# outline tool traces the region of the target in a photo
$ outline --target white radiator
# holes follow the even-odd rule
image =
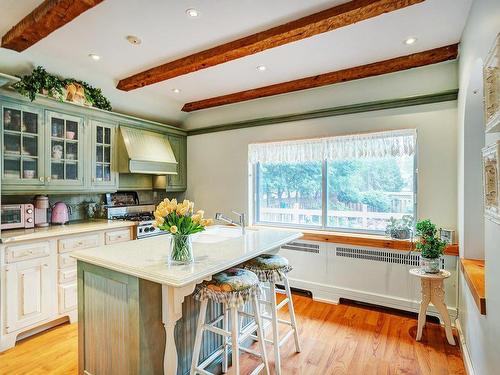
[[[289,275],[291,286],[310,291],[316,300],[332,303],[337,303],[342,298],[410,311],[418,312],[420,297],[420,282],[418,278],[409,275],[409,269],[419,266],[419,254],[394,250],[352,246],[310,241],[295,241],[281,247],[280,254],[288,259],[293,268]],[[443,256],[442,267],[450,271],[452,275],[445,283],[447,305],[452,317],[456,316],[457,258],[452,256]],[[430,306],[429,313],[437,316],[436,311]]]

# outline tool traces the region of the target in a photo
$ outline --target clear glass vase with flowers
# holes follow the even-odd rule
[[[169,263],[176,264],[186,264],[194,262],[192,243],[192,235],[204,231],[206,226],[213,224],[213,219],[204,219],[204,211],[200,210],[194,213],[194,202],[185,199],[182,203],[178,203],[176,199],[169,200],[167,197],[157,207],[154,213],[155,219],[155,226],[162,230],[170,233],[170,246]]]

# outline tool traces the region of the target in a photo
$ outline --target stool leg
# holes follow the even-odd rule
[[[239,328],[238,309],[235,307],[231,307],[231,322],[232,328],[231,332],[232,350],[232,369],[231,374],[240,375],[239,351]]]
[[[252,305],[254,312],[255,321],[257,326],[257,335],[263,362],[265,370],[267,375],[270,375],[270,373],[265,345],[265,339],[263,329],[262,320],[260,312],[260,307],[257,296],[252,297]]]
[[[285,276],[283,279],[284,284],[286,293],[286,297],[289,299],[288,306],[289,312],[291,325],[294,332],[294,336],[296,351],[298,353],[301,351],[298,332],[295,315],[293,302],[292,297],[291,289],[290,288],[288,278]]]
[[[272,321],[273,345],[275,360],[275,371],[276,375],[281,375],[281,362],[280,358],[279,337],[277,309],[276,290],[276,286],[274,282],[270,282],[270,291],[271,313]]]
[[[223,339],[224,347],[223,358],[222,367],[222,371],[223,373],[227,373],[228,367],[228,338],[224,336]],[[223,329],[226,331],[230,330],[229,329],[229,312],[226,304],[223,304],[224,313],[223,324]]]
[[[431,302],[436,308],[440,314],[444,324],[447,340],[450,345],[455,345],[455,341],[453,336],[449,314],[446,306],[444,298],[445,298],[444,283],[442,279],[440,280],[436,280],[431,283]]]
[[[421,289],[422,299],[420,304],[420,308],[418,316],[418,322],[416,340],[419,341],[421,340],[423,329],[425,325],[426,319],[426,311],[431,299],[430,280],[421,279]]]
[[[199,357],[201,348],[203,333],[204,330],[203,325],[205,324],[207,307],[208,305],[208,300],[201,301],[200,311],[198,319],[197,329],[196,334],[194,348],[190,373],[190,375],[196,374],[196,370],[195,370],[198,365]]]

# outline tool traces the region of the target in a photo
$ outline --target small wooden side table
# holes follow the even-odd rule
[[[426,313],[429,303],[433,304],[439,312],[444,323],[447,341],[451,345],[455,345],[455,341],[453,336],[449,314],[445,302],[444,279],[451,277],[451,272],[444,270],[440,270],[440,273],[433,274],[425,273],[421,268],[414,268],[409,271],[411,275],[419,277],[421,281],[421,292],[422,298],[418,318],[418,325],[416,338],[417,342],[421,340],[423,330],[426,320]]]

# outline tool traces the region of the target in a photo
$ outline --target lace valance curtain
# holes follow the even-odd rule
[[[411,156],[415,153],[416,145],[416,129],[406,129],[405,130],[389,131],[342,136],[291,141],[249,144],[249,162],[253,164],[258,163],[296,163],[312,161],[359,158],[369,158],[393,156]]]

